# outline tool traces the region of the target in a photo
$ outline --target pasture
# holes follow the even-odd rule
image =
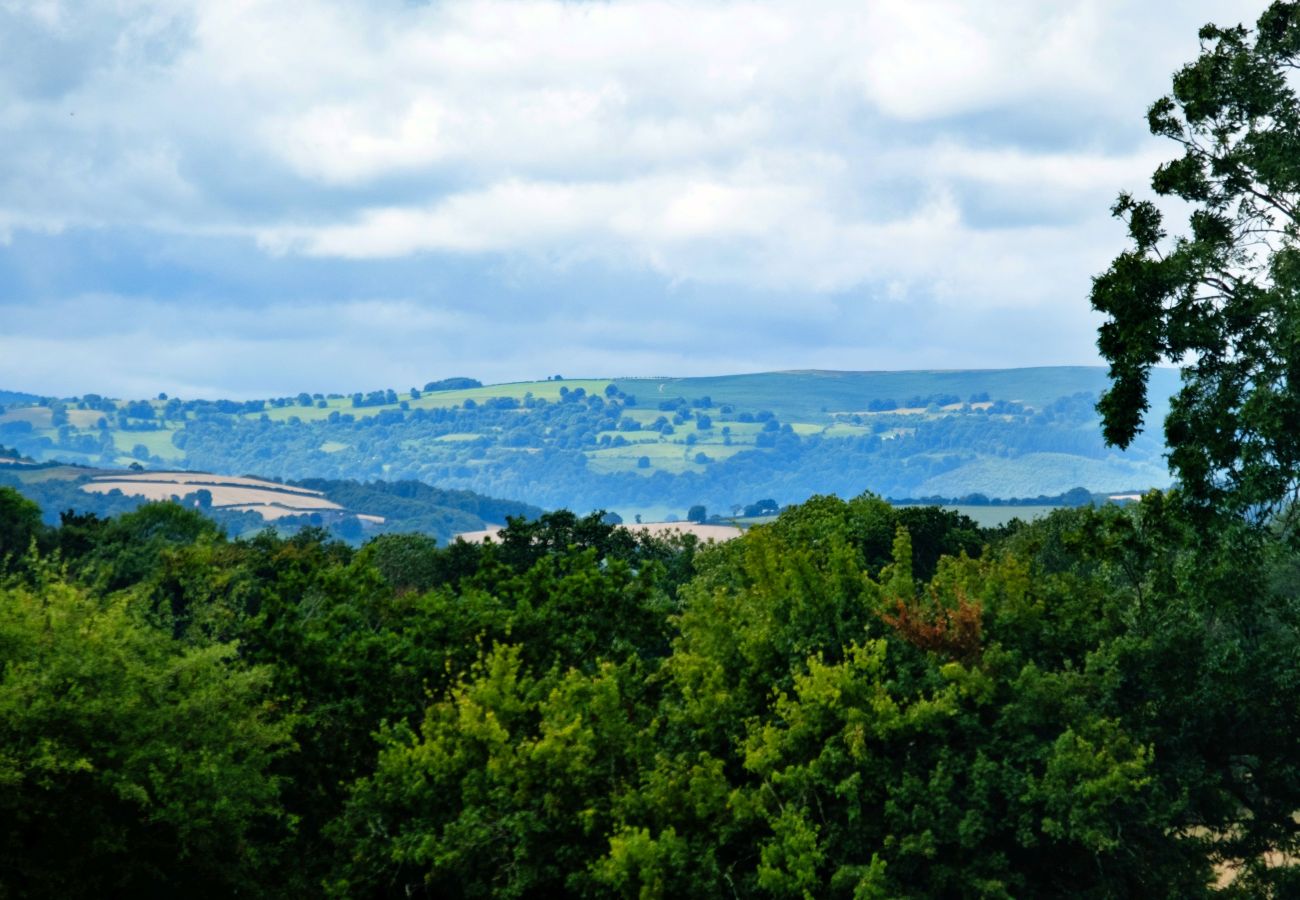
[[[634,496],[584,491],[576,471],[613,484],[623,477],[688,474],[723,480],[730,465],[761,479],[761,462],[728,462],[745,450],[771,455],[773,487],[759,491],[793,500],[805,488],[780,470],[813,442],[840,443],[841,449],[820,447],[807,477],[808,490],[856,491],[867,488],[899,496],[1047,497],[1080,485],[1096,491],[1123,491],[1169,483],[1158,446],[1122,456],[1084,445],[1099,440],[1087,421],[1091,400],[1048,410],[1054,400],[1104,388],[1107,376],[1101,367],[1060,367],[1039,369],[908,372],[782,372],[694,378],[643,378],[528,381],[433,392],[392,391],[393,403],[353,407],[352,395],[301,405],[283,398],[255,403],[147,400],[149,416],[126,416],[142,402],[121,400],[77,410],[77,397],[64,402],[67,424],[55,428],[49,405],[10,405],[0,417],[0,440],[37,459],[119,468],[137,459],[153,468],[188,467],[300,477],[416,479],[434,484],[510,494],[544,506],[628,505]],[[515,467],[528,472],[527,455],[561,453],[576,491],[533,491],[538,476],[517,477]],[[562,391],[602,398],[610,384],[637,399],[635,405],[620,405],[614,418],[603,416],[608,403],[559,403]],[[985,393],[999,401],[1022,401],[1028,406],[974,414],[965,402]],[[1151,387],[1155,416],[1177,377],[1172,370],[1156,370]],[[748,486],[737,484],[703,498],[715,503],[750,502]],[[523,403],[530,397],[548,402],[540,408],[503,409],[486,401],[507,397]],[[411,412],[454,409],[457,414],[411,418]],[[671,433],[662,434],[655,422],[672,422]],[[649,499],[648,506],[671,501],[667,494]],[[674,507],[691,500],[683,494],[670,497]],[[935,406],[939,399],[955,397],[963,403]],[[917,438],[914,450],[892,444]],[[906,404],[916,398],[934,398],[924,406]],[[832,453],[843,453],[843,462],[826,463]],[[692,402],[683,410],[672,402],[680,397]],[[904,406],[881,410],[885,399]],[[711,427],[698,428],[702,416],[711,418]]]
[[[988,392],[992,397],[1019,401],[1032,406],[1043,406],[1060,397],[1084,391],[1099,393],[1108,385],[1105,370],[1099,367],[1043,367],[1023,369],[880,371],[847,372],[818,370],[777,372],[694,378],[627,378],[613,381],[620,390],[636,395],[643,405],[653,405],[662,398],[708,396],[717,404],[730,404],[743,409],[769,409],[782,421],[830,424],[832,412],[863,412],[871,400],[893,399],[902,404],[910,396],[951,393],[965,400],[975,393]],[[1164,403],[1177,387],[1177,372],[1171,369],[1154,369],[1152,376],[1151,395],[1154,406]]]

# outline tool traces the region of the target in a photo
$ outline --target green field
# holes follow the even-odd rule
[[[113,435],[114,443],[126,462],[130,461],[132,449],[138,444],[145,446],[151,455],[156,455],[167,460],[181,453],[172,442],[172,437],[175,431],[171,429],[152,431],[115,431]]]
[[[13,403],[0,414],[0,445],[11,444],[36,459],[119,466],[133,462],[142,444],[144,465],[300,477],[407,479],[516,498],[544,506],[682,509],[699,500],[726,507],[770,496],[785,504],[821,491],[852,495],[868,490],[895,497],[986,495],[991,498],[1055,496],[1078,485],[1096,491],[1138,490],[1169,483],[1157,435],[1143,437],[1133,453],[1115,455],[1100,443],[1092,403],[1109,382],[1101,367],[1058,367],[1037,369],[887,372],[798,371],[692,378],[577,379],[520,382],[432,392],[391,391],[392,403],[354,406],[352,394],[300,405],[296,397],[235,404],[151,399],[143,417],[138,400],[122,399],[107,408],[76,397],[51,405]],[[1159,416],[1175,386],[1176,373],[1163,369],[1152,373],[1152,419]],[[657,475],[685,476],[674,489],[658,478],[653,489],[628,487]],[[493,398],[514,398],[518,409],[489,403]],[[106,453],[101,419],[112,442]],[[655,422],[673,425],[663,434]],[[712,427],[698,428],[702,415]]]
[[[716,404],[735,404],[738,408],[771,410],[782,420],[830,424],[830,412],[863,412],[869,400],[891,398],[902,404],[910,396],[949,393],[966,399],[973,394],[987,392],[993,397],[1041,406],[1063,396],[1085,391],[1099,394],[1108,384],[1105,370],[1099,367],[1043,367],[1026,369],[881,371],[845,372],[814,370],[688,378],[646,379],[617,379],[614,383],[621,390],[636,395],[643,405],[653,405],[661,398],[709,396]],[[1154,369],[1150,395],[1159,404],[1177,388],[1177,373],[1173,369]]]
[[[986,457],[925,481],[917,492],[917,496],[963,496],[973,493],[982,493],[988,496],[1010,496],[1030,498],[1058,493],[1057,485],[1064,483],[1083,486],[1108,485],[1107,490],[1120,490],[1119,486],[1127,484],[1139,488],[1159,483],[1164,474],[1162,466],[1157,462],[1136,462],[1116,457],[1100,460],[1059,453],[1031,453],[1012,459]],[[1007,493],[1007,484],[1015,485],[1015,491]]]

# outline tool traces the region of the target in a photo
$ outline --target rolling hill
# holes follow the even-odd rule
[[[344,395],[308,394],[248,401],[85,397],[39,398],[9,393],[0,408],[0,440],[37,459],[120,467],[135,461],[150,469],[198,469],[221,474],[256,473],[280,479],[406,480],[516,499],[543,507],[604,508],[656,518],[698,502],[720,511],[768,496],[784,504],[818,493],[853,495],[868,489],[887,496],[1026,497],[1057,494],[1079,485],[1095,491],[1134,490],[1169,483],[1158,432],[1145,434],[1124,454],[1104,446],[1093,405],[1108,381],[1101,367],[1049,367],[1029,369],[877,372],[793,371],[695,378],[556,379],[485,386],[464,378],[431,383],[422,389],[383,389]],[[1178,382],[1174,369],[1153,372],[1151,421],[1159,423]]]
[[[0,484],[13,487],[42,506],[47,521],[53,525],[64,510],[108,516],[122,513],[148,501],[172,500],[199,508],[234,535],[249,535],[263,530],[269,523],[289,532],[305,527],[323,528],[341,538],[355,541],[378,533],[420,531],[446,542],[458,533],[500,527],[510,517],[536,518],[543,510],[516,502],[499,500],[466,491],[448,491],[412,481],[367,483],[317,479],[302,483],[189,471],[142,471],[138,469],[100,469],[10,459],[0,446]]]

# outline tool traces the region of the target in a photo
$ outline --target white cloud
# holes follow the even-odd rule
[[[669,311],[690,315],[703,298],[734,314],[757,311],[784,323],[763,336],[771,353],[727,359],[793,363],[818,322],[835,322],[838,335],[865,335],[882,305],[960,311],[968,317],[1008,310],[1075,327],[1085,315],[1088,278],[1123,241],[1105,212],[1119,188],[1139,188],[1166,148],[1146,137],[1141,114],[1195,50],[1199,24],[1252,20],[1265,0],[1150,5],[1134,0],[1011,0],[998,4],[936,0],[610,0],[447,0],[427,5],[357,0],[123,0],[97,5],[0,2],[0,29],[22,36],[26,51],[0,59],[0,126],[7,138],[0,164],[0,240],[60,230],[247,239],[259,265],[360,260],[380,268],[418,259],[481,263],[476,277],[529,283],[590,265],[632,283],[650,273],[670,293],[688,285],[700,292]],[[362,319],[420,321],[425,313],[449,328],[498,327],[491,317],[452,321],[453,305],[413,296],[383,307],[359,286]],[[317,303],[308,292],[272,279],[251,292],[282,310]],[[212,327],[193,309],[174,323],[180,331]],[[951,337],[1006,351],[1002,339],[964,332]],[[597,302],[573,300],[566,322],[593,315]],[[565,327],[527,312],[532,331]],[[802,313],[812,330],[785,327]],[[271,315],[266,329],[291,328]],[[627,359],[653,356],[642,346]]]

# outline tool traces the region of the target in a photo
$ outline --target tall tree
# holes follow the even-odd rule
[[[1099,347],[1111,366],[1112,386],[1099,403],[1108,442],[1127,447],[1144,424],[1149,369],[1162,361],[1184,364],[1182,390],[1174,399],[1165,426],[1171,464],[1193,504],[1262,517],[1295,498],[1300,486],[1300,219],[1300,107],[1294,85],[1300,62],[1300,4],[1288,0],[1271,4],[1254,27],[1202,27],[1200,56],[1174,74],[1171,93],[1154,102],[1147,115],[1151,132],[1177,142],[1183,154],[1157,168],[1151,182],[1156,196],[1184,201],[1189,209],[1187,233],[1170,237],[1158,204],[1122,193],[1111,211],[1127,224],[1131,243],[1093,283],[1092,306],[1109,317],[1100,330]]]

